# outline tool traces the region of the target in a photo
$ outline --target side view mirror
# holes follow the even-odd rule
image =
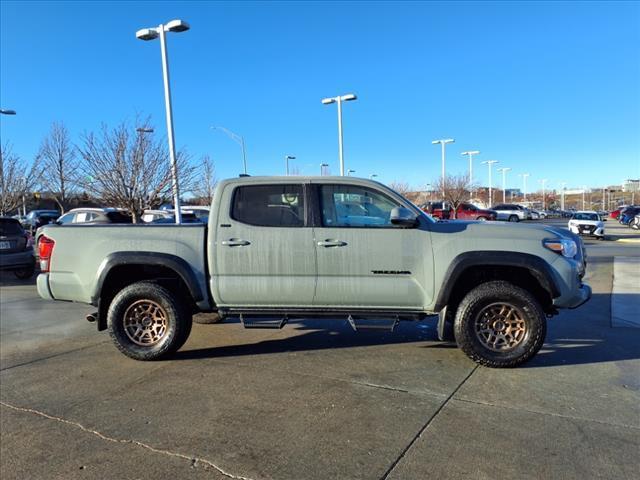
[[[391,212],[390,216],[390,220],[393,225],[411,228],[416,226],[418,222],[417,219],[417,215],[412,211],[406,208],[402,207],[395,207]]]

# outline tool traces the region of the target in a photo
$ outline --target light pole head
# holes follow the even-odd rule
[[[153,28],[146,28],[144,29],[138,30],[136,33],[136,37],[141,40],[147,41],[152,40],[158,37],[158,33],[157,29]]]
[[[11,115],[16,115],[16,111],[14,110],[8,110],[0,109],[0,114]]]
[[[139,127],[135,130],[139,133],[153,133],[154,131],[154,129],[153,128],[149,128]]]
[[[468,155],[470,156],[480,154],[480,151],[464,151],[466,152],[461,152],[461,155]]]
[[[378,175],[376,174],[372,174],[368,177],[371,179],[378,177]]]
[[[177,33],[186,31],[190,29],[189,24],[185,21],[179,19],[175,19],[167,23],[164,27],[165,31],[175,32]]]
[[[323,163],[319,165],[322,167],[328,167],[329,165],[330,164]]]
[[[336,99],[334,98],[323,98],[321,102],[326,105],[331,104],[336,102]]]
[[[480,163],[482,164],[486,164],[490,166],[494,164],[499,163],[499,161],[495,160],[487,160],[489,161],[484,161]]]
[[[347,172],[347,176],[350,176],[352,172],[353,173],[356,173],[356,171],[352,169],[349,169]]]
[[[501,167],[503,168],[499,168],[496,170],[504,173],[505,173],[513,169],[509,167]]]
[[[456,141],[453,139],[441,139],[437,140],[434,140],[433,139],[432,144],[440,144],[438,143],[444,144],[453,143]]]
[[[346,94],[340,97],[341,101],[352,101],[357,99],[357,97],[355,94],[349,93],[351,94]]]
[[[297,158],[294,156],[288,155],[287,154],[285,158],[288,160],[293,160]]]

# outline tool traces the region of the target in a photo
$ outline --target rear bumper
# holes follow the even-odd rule
[[[35,264],[35,259],[33,249],[29,249],[21,252],[9,253],[4,253],[0,254],[0,270],[13,270],[30,267]]]
[[[37,289],[38,293],[43,299],[50,300],[55,300],[50,290],[49,285],[49,273],[40,273],[37,278]]]

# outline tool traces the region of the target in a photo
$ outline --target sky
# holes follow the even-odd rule
[[[58,2],[0,1],[0,108],[17,110],[17,116],[0,115],[1,142],[12,144],[14,153],[31,160],[53,121],[63,121],[76,142],[82,133],[149,115],[158,134],[166,135],[166,126],[159,41],[136,40],[135,31],[177,18],[190,22],[189,32],[167,34],[176,144],[187,149],[195,163],[206,153],[212,157],[220,180],[243,172],[240,146],[210,126],[220,125],[245,137],[249,175],[280,175],[285,173],[285,155],[297,156],[290,164],[299,174],[318,175],[321,163],[329,163],[331,174],[339,174],[336,105],[322,105],[323,97],[355,92],[359,99],[343,105],[345,168],[364,178],[376,173],[380,182],[406,182],[415,189],[437,181],[441,168],[440,149],[431,140],[454,137],[455,143],[447,146],[447,174],[467,174],[468,162],[461,151],[481,150],[474,162],[474,179],[487,186],[489,168],[480,161],[495,160],[493,185],[502,185],[495,168],[508,167],[506,188],[522,188],[521,173],[529,173],[527,191],[537,190],[544,178],[548,188],[605,186],[640,177],[640,2],[188,2]]]

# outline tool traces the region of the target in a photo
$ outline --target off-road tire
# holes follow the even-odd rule
[[[18,279],[25,280],[30,278],[34,275],[35,271],[35,267],[34,265],[30,265],[30,266],[15,270],[14,269],[14,274]]]
[[[218,313],[203,313],[193,316],[193,322],[199,324],[215,324],[220,323],[224,320]]]
[[[520,220],[518,216],[516,215],[510,215],[508,219],[509,222],[519,222]]]
[[[191,331],[192,321],[191,313],[182,299],[167,289],[155,283],[146,281],[132,284],[126,287],[115,296],[108,309],[107,320],[109,333],[117,348],[124,354],[134,359],[147,361],[156,360],[175,352],[185,343]],[[161,334],[154,343],[151,333],[138,339],[138,343],[132,339],[133,329],[138,327],[127,322],[134,318],[137,305],[143,310],[147,305],[156,310],[158,319],[156,323],[162,323]],[[146,318],[140,320],[140,326]]]
[[[528,292],[506,281],[493,281],[484,283],[470,291],[464,298],[457,309],[454,325],[454,332],[457,344],[469,358],[482,365],[494,368],[506,368],[521,365],[533,357],[540,349],[544,342],[546,334],[546,317],[538,301]],[[475,331],[484,311],[494,304],[502,304],[510,306],[517,310],[524,321],[524,332],[520,341],[513,348],[502,351],[495,351],[484,345],[480,335]]]

